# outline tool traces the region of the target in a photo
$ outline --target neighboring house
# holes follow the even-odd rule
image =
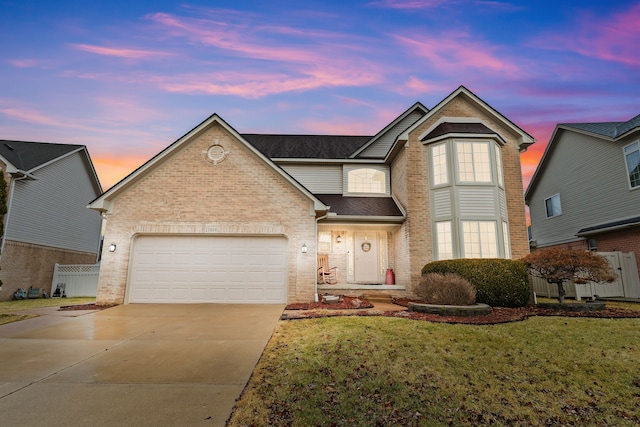
[[[519,258],[529,253],[519,153],[534,142],[533,138],[464,87],[459,88],[430,110],[418,102],[373,136],[274,135],[241,134],[214,114],[92,202],[89,206],[107,217],[98,295],[99,303],[182,302],[280,303],[310,301],[322,293],[359,294],[376,289],[396,295],[412,295],[426,263],[440,259],[467,257]],[[337,284],[317,284],[318,255],[328,255],[330,267],[337,267]],[[395,271],[395,285],[386,284],[387,268]]]
[[[601,252],[635,252],[636,266],[640,264],[640,114],[630,120],[622,122],[578,123],[558,124],[524,196],[530,210],[532,234],[532,247],[540,248],[556,246],[594,250]]]
[[[0,166],[7,182],[7,203],[8,211],[4,216],[4,235],[0,244],[0,278],[3,282],[0,292],[0,300],[9,300],[18,288],[39,288],[50,293],[55,264],[95,264],[98,255],[102,222],[100,215],[86,209],[87,203],[103,192],[85,146],[62,144],[0,140]]]

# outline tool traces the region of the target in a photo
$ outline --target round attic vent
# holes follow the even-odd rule
[[[213,144],[215,145],[210,146],[206,152],[206,156],[208,160],[209,160],[215,164],[219,163],[225,159],[227,153],[222,146],[218,144]]]

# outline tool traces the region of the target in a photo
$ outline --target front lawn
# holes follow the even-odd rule
[[[228,426],[412,426],[454,425],[469,426],[486,424],[507,425],[637,425],[640,421],[640,319],[606,319],[551,317],[534,317],[525,321],[491,326],[456,325],[383,317],[335,317],[280,322],[229,422]]]
[[[62,306],[81,304],[85,304],[95,302],[95,297],[71,297],[67,298],[50,298],[46,299],[42,298],[11,301],[0,301],[0,325],[22,320],[38,316],[33,314],[17,314],[16,311],[26,310],[36,308]]]

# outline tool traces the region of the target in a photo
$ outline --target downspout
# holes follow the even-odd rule
[[[315,229],[315,237],[316,241],[315,248],[315,259],[314,263],[315,267],[314,280],[314,301],[319,303],[318,288],[318,249],[317,245],[318,233],[318,221],[328,218],[328,212],[324,215],[316,218]]]
[[[11,177],[9,193],[9,200],[7,208],[7,212],[4,219],[4,231],[0,245],[0,261],[4,251],[6,236],[8,229],[10,215],[11,215],[15,185],[15,182],[23,180],[28,179],[36,180],[37,178],[27,172],[18,170],[16,174],[21,174],[21,176],[15,177]]]

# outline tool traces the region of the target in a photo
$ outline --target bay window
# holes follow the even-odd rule
[[[453,137],[434,142],[428,149],[430,172],[430,204],[433,234],[434,258],[440,260],[459,258],[511,258],[511,251],[502,154],[502,141],[494,139]],[[448,171],[452,171],[451,178]]]

